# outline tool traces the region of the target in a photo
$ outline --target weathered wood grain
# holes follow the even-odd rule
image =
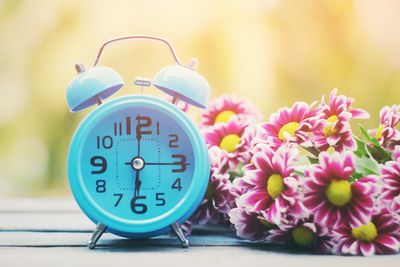
[[[66,232],[83,231],[93,231],[94,225],[82,212],[76,211],[46,211],[24,212],[14,212],[8,211],[6,212],[0,212],[0,230],[29,231],[33,230],[36,231],[40,230],[45,231],[62,231]]]
[[[381,266],[390,267],[399,266],[399,257],[395,256],[367,257],[351,257],[308,255],[304,254],[296,255],[281,253],[258,247],[193,247],[189,249],[177,249],[174,247],[128,247],[126,248],[108,248],[93,250],[92,251],[82,248],[0,248],[0,265],[9,267],[20,266],[38,267],[49,266],[55,266],[59,267],[70,266],[127,266],[144,267],[155,266],[160,267],[164,266],[185,267],[204,267],[217,266],[242,267],[246,266],[250,267],[284,267],[288,266],[303,267],[353,267],[360,266],[364,267]]]
[[[400,258],[397,254],[393,256],[355,257],[325,256],[311,254],[307,251],[297,250],[275,245],[250,242],[236,238],[232,232],[225,228],[215,228],[205,227],[195,228],[190,238],[191,244],[190,249],[181,249],[176,238],[171,236],[165,235],[145,240],[135,240],[123,238],[107,233],[100,240],[95,250],[89,250],[85,246],[94,226],[79,209],[72,199],[0,199],[0,266],[53,266],[127,266],[193,266],[264,266],[285,266],[308,267],[316,266],[331,267],[361,266],[365,267],[386,265],[384,267],[400,266]]]
[[[24,232],[4,231],[0,233],[0,247],[71,247],[77,247],[79,246],[84,247],[91,234],[89,233],[63,232]],[[173,236],[164,235],[150,239],[140,240],[130,239],[119,237],[109,233],[105,233],[102,237],[98,244],[98,247],[108,248],[117,247],[127,247],[136,246],[140,247],[169,246],[179,248],[179,241]],[[246,245],[247,241],[235,238],[232,234],[212,234],[204,235],[196,233],[189,237],[192,246],[235,246]]]
[[[58,212],[65,211],[70,211],[68,212],[74,211],[78,212],[80,211],[78,206],[71,196],[70,198],[16,198],[18,199],[12,198],[0,198],[0,212],[26,212],[28,213],[40,211]]]

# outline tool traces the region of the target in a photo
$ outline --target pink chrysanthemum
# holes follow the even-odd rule
[[[400,195],[399,195],[393,199],[392,203],[389,204],[388,208],[389,210],[392,214],[394,218],[396,218],[397,221],[400,225]]]
[[[380,124],[378,128],[370,131],[369,132],[375,135],[381,145],[387,149],[392,150],[396,145],[400,145],[400,131],[396,127],[400,121],[400,105],[394,105],[390,107],[388,106],[383,107],[380,112]]]
[[[396,145],[393,151],[392,156],[393,160],[398,161],[400,160],[400,145],[397,146]]]
[[[393,215],[397,220],[400,224],[400,194],[393,194],[394,196],[393,200],[391,203],[384,201],[385,202],[388,204],[388,208]],[[392,157],[395,162],[399,163],[400,161],[400,146],[396,146],[393,152]],[[389,190],[389,191],[393,190],[393,187],[385,185],[386,188],[383,189],[383,191]],[[397,181],[399,181],[400,180],[400,176],[398,176]],[[399,169],[399,165],[397,165],[397,170]],[[394,186],[395,189],[397,187],[395,186]]]
[[[203,206],[207,207],[207,210],[214,210],[220,213],[227,214],[234,204],[233,205],[234,200],[231,193],[231,189],[232,185],[227,174],[223,175],[219,174],[215,174],[211,176],[207,190],[202,203],[198,210],[201,210],[202,205]],[[198,216],[198,222],[199,220],[201,225],[206,220],[202,216]],[[203,213],[207,215],[212,212],[208,211]]]
[[[255,212],[259,212],[270,222],[274,224],[279,224],[284,213],[302,214],[305,210],[298,199],[299,194],[298,189],[299,182],[297,177],[293,174],[294,168],[293,164],[299,152],[290,145],[286,145],[279,148],[275,151],[269,146],[265,144],[259,144],[253,149],[257,150],[252,157],[251,162],[243,168],[244,172],[243,181],[251,186],[249,191],[244,194],[237,199],[236,203],[238,207],[242,207]]]
[[[192,233],[193,221],[192,217],[190,217],[190,218],[186,220],[186,221],[181,224],[181,227],[183,231],[185,234],[186,235],[190,235]]]
[[[233,95],[223,95],[215,100],[208,108],[206,112],[202,116],[201,126],[206,127],[213,126],[219,123],[225,123],[229,122],[232,118],[238,118],[244,120],[251,120],[260,121],[262,118],[261,114],[254,108],[250,102],[242,99],[240,99]]]
[[[400,157],[398,157],[398,150],[400,146],[396,146],[396,151],[393,155],[394,160],[385,163],[381,168],[380,172],[381,172],[380,179],[382,183],[382,193],[380,198],[382,202],[388,206],[393,203],[394,199],[400,196]]]
[[[316,221],[329,226],[336,226],[345,220],[349,222],[352,227],[356,227],[365,224],[370,220],[371,210],[374,205],[374,197],[377,192],[377,187],[375,181],[372,177],[365,177],[360,179],[355,182],[350,182],[350,177],[355,168],[353,159],[351,153],[344,153],[340,154],[336,152],[330,155],[326,152],[321,152],[319,156],[319,164],[310,166],[310,169],[305,172],[306,180],[304,187],[304,204],[315,217]]]
[[[244,180],[242,175],[241,177],[237,177],[232,181],[232,185],[233,185],[232,191],[235,192],[235,193],[238,198],[241,194],[242,195],[252,189],[254,186],[249,184],[245,181]]]
[[[225,174],[224,169],[226,169],[227,162],[227,158],[225,157],[224,156],[224,152],[217,146],[212,146],[208,148],[208,152],[210,163],[210,171],[211,175],[216,174]]]
[[[297,220],[293,220],[279,225],[279,229],[271,229],[268,233],[266,240],[274,243],[288,245],[294,245],[298,247],[309,248],[315,251],[315,252],[327,254],[330,253],[332,248],[334,244],[332,240],[332,235],[328,228],[314,221],[313,216],[310,216],[307,218]]]
[[[322,121],[323,123],[318,130],[314,132],[313,144],[321,151],[325,151],[331,147],[340,152],[346,150],[355,150],[357,147],[352,135],[350,124],[350,119],[361,118],[365,119],[369,117],[369,113],[361,109],[356,109],[351,107],[354,100],[343,95],[337,95],[337,89],[333,89],[330,95],[329,104],[325,103],[324,96],[321,102],[322,114],[323,114]]]
[[[234,170],[241,163],[246,163],[249,159],[249,153],[250,145],[248,141],[249,139],[246,135],[247,133],[246,128],[250,123],[247,121],[239,120],[238,118],[234,118],[225,124],[219,124],[214,127],[208,128],[205,133],[205,137],[206,143],[208,147],[216,146],[220,148],[222,152],[222,160],[227,162],[226,166],[227,170],[223,170],[224,173],[228,170]]]
[[[312,146],[310,134],[317,129],[320,123],[320,119],[321,115],[320,108],[311,106],[303,102],[297,102],[290,108],[287,107],[279,109],[277,113],[272,114],[270,118],[270,122],[260,124],[261,129],[259,138],[264,140],[274,148],[278,148],[285,142],[295,143],[306,146]]]
[[[400,242],[400,226],[398,222],[396,222],[392,215],[384,209],[373,215],[370,221],[363,225],[355,228],[344,222],[337,230],[336,228],[333,232],[336,245],[333,247],[333,253],[337,254],[360,255],[368,256],[376,254],[393,254],[399,252]]]
[[[213,202],[213,199],[205,198],[204,198],[194,214],[191,217],[193,223],[203,225],[210,222],[210,223],[215,224],[221,224],[226,221],[226,214],[219,212]],[[221,195],[223,193],[219,192],[214,194],[216,195],[215,196]],[[219,197],[222,198],[222,196]]]
[[[244,208],[233,208],[229,213],[230,221],[234,227],[236,231],[237,236],[246,239],[253,241],[264,240],[267,235],[267,231],[274,227],[273,225],[269,223],[258,214],[260,213],[250,211]]]
[[[236,195],[232,194],[232,184],[229,179],[229,175],[227,173],[223,173],[222,170],[225,166],[222,151],[218,147],[214,146],[209,148],[210,166],[210,175],[208,187],[205,195],[199,207],[189,220],[189,222],[185,224],[187,233],[189,231],[193,223],[200,224],[205,224],[209,222],[216,224],[226,222],[226,216],[229,210],[235,205],[234,200]]]
[[[329,117],[334,115],[339,117],[340,116],[349,113],[349,119],[368,119],[370,116],[368,112],[362,109],[354,108],[352,106],[354,99],[343,95],[337,95],[337,87],[331,91],[329,102],[329,105],[325,103],[324,96],[321,102],[321,105],[327,107],[323,111],[325,118],[329,118]],[[345,120],[347,116],[342,118]]]

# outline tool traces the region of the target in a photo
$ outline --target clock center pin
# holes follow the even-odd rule
[[[134,158],[133,159],[131,162],[131,165],[134,170],[138,171],[143,169],[145,165],[145,163],[143,159],[144,158],[138,157]]]

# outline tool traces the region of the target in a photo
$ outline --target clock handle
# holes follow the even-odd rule
[[[100,222],[96,225],[96,227],[92,235],[92,236],[88,242],[87,245],[89,249],[94,249],[96,245],[96,244],[107,228],[107,226]]]
[[[180,240],[181,244],[181,247],[184,248],[188,248],[189,246],[189,241],[186,237],[181,227],[178,223],[174,223],[170,226],[176,237]]]
[[[129,36],[116,37],[118,38],[111,39],[102,44],[102,45],[98,53],[95,61],[93,65],[94,68],[98,63],[105,47],[111,43],[130,39],[136,39],[149,40],[158,41],[163,43],[167,45],[171,53],[174,60],[178,65],[182,65],[174,49],[170,43],[165,39],[158,37],[154,36],[140,35],[127,35]]]

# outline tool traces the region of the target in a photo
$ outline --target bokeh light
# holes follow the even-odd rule
[[[295,101],[318,101],[334,87],[339,87],[339,92],[355,98],[357,107],[361,107],[371,112],[371,120],[362,123],[368,128],[377,127],[379,109],[385,105],[398,104],[400,99],[400,3],[395,0],[374,1],[370,0],[338,1],[230,0],[214,1],[210,0],[128,1],[61,0],[55,1],[2,0],[0,6],[0,196],[67,194],[66,157],[70,138],[78,124],[89,111],[70,115],[65,100],[65,91],[68,83],[75,75],[74,64],[79,60],[91,65],[102,42],[113,37],[130,34],[145,34],[161,36],[171,41],[183,62],[194,56],[200,60],[199,70],[211,83],[214,97],[226,93],[234,93],[250,99],[262,111],[266,118],[279,107],[290,105]],[[165,48],[156,44],[129,42],[108,47],[101,62],[118,70],[127,83],[119,95],[138,92],[132,83],[136,76],[152,77],[160,68],[170,63],[171,59]],[[157,91],[150,88],[149,93],[153,94]]]

